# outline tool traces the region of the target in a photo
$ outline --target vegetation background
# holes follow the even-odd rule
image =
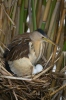
[[[5,75],[5,69],[3,67],[3,62],[1,58],[5,48],[7,48],[7,45],[10,43],[14,36],[18,35],[19,34],[23,34],[25,32],[31,32],[36,29],[39,28],[43,29],[47,33],[48,37],[52,40],[61,48],[59,52],[59,50],[58,48],[51,45],[52,44],[47,44],[46,47],[46,53],[45,55],[47,60],[48,60],[52,52],[53,52],[51,63],[52,67],[49,68],[49,72],[51,72],[50,69],[52,70],[54,63],[56,65],[55,74],[57,75],[56,80],[54,79],[52,79],[52,82],[50,88],[51,92],[48,93],[52,94],[49,96],[53,98],[51,99],[46,99],[49,100],[61,100],[60,97],[63,100],[66,100],[66,81],[64,80],[59,84],[62,84],[58,86],[58,89],[57,86],[59,77],[63,76],[63,78],[66,79],[65,73],[66,71],[66,1],[64,0],[0,0],[0,70],[1,75]],[[0,96],[1,99],[0,100],[10,100],[10,95],[12,95],[12,93],[9,95],[8,93],[7,97],[4,93],[2,94],[3,91],[5,91],[5,87],[4,83],[6,83],[6,79],[4,79],[3,82],[0,83],[1,84],[0,89],[1,89]],[[15,100],[22,100],[20,99],[26,100],[30,97],[28,96],[26,96],[22,98],[21,94],[19,95],[18,96],[14,89],[12,98],[11,100],[17,99]],[[59,60],[55,63],[55,62],[58,57],[59,57]],[[58,55],[55,59],[56,53],[57,51]],[[43,96],[41,99],[41,100],[45,100]],[[13,85],[9,82],[11,82],[11,80],[9,81],[8,79],[9,84]],[[1,79],[0,79],[1,82],[3,80]],[[13,96],[16,97],[13,99]],[[46,71],[47,73],[48,71],[48,70]],[[9,72],[8,75],[10,75]],[[9,87],[8,89],[10,90]],[[34,99],[36,100],[35,97]],[[60,79],[62,79],[61,77]],[[40,74],[39,75],[40,77]],[[10,94],[10,91],[9,92]],[[7,99],[4,99],[5,98]]]

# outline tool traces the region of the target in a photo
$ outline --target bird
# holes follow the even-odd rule
[[[8,46],[8,49],[5,50],[4,55],[5,63],[5,67],[9,72],[14,73],[12,74],[22,77],[20,76],[25,76],[32,75],[33,68],[36,63],[41,59],[43,54],[44,54],[45,47],[45,43],[47,42],[52,44],[55,45],[57,45],[50,39],[49,39],[45,32],[45,31],[42,30],[42,29],[38,29],[34,31],[29,33],[25,33],[20,35],[15,36],[14,38]]]

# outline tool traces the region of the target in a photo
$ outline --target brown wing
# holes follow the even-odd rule
[[[16,60],[23,57],[28,57],[29,49],[29,43],[31,40],[29,36],[30,33],[24,33],[26,34],[19,35],[16,37],[14,39],[11,43],[11,45],[10,43],[8,47],[10,51],[6,50],[5,49],[4,57],[7,61],[10,60],[8,61]]]

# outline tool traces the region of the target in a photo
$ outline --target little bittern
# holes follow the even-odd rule
[[[34,64],[38,62],[37,61],[41,58],[44,53],[45,42],[48,42],[53,44],[54,45],[56,44],[50,40],[47,36],[43,30],[39,29],[37,29],[37,30],[31,33],[25,33],[21,35],[19,35],[16,37],[14,39],[11,43],[10,45],[9,43],[8,49],[10,50],[5,50],[4,57],[5,59],[6,69],[12,72],[18,76],[31,75],[32,73]]]

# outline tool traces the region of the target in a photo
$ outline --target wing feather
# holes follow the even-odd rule
[[[10,43],[8,47],[10,51],[6,50],[5,49],[4,57],[8,62],[8,60],[11,61],[16,60],[21,58],[24,57],[28,57],[29,49],[29,43],[31,40],[29,36],[30,32],[29,34],[26,33],[22,35],[19,35],[16,37],[14,39],[11,43],[11,45]]]

